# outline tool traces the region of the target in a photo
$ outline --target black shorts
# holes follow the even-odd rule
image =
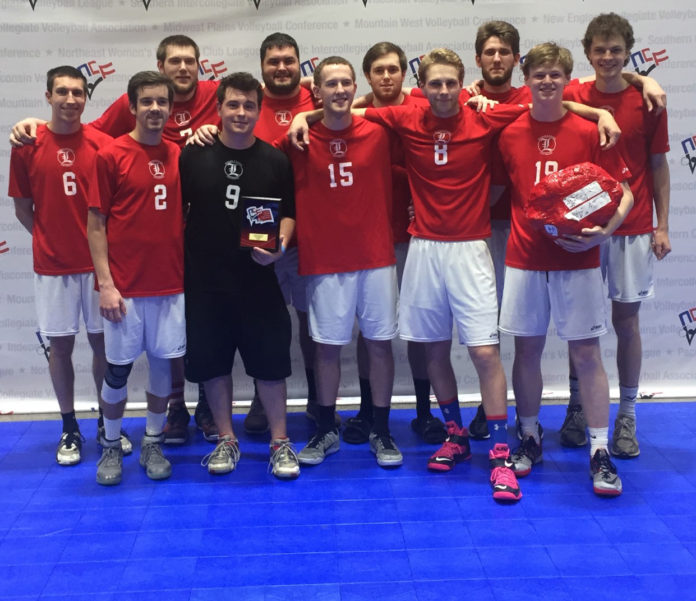
[[[271,381],[284,379],[291,375],[290,345],[291,341],[291,320],[280,289],[274,281],[275,286],[264,287],[262,292],[235,294],[186,290],[186,318],[187,350],[185,358],[185,378],[192,382],[201,382],[231,374],[235,353],[238,349],[247,373],[252,378]]]

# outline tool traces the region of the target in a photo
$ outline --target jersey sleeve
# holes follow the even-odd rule
[[[9,186],[8,196],[15,198],[32,198],[33,195],[26,160],[26,152],[21,148],[12,148],[10,159]]]
[[[660,154],[668,152],[670,149],[668,133],[668,122],[667,111],[663,111],[656,117],[651,115],[651,119],[653,120],[653,130],[649,150],[650,154]]]
[[[366,108],[364,118],[369,121],[377,123],[390,129],[397,129],[404,120],[405,115],[412,112],[412,105],[391,106],[376,108]]]
[[[95,167],[89,182],[89,195],[88,206],[92,209],[97,209],[102,215],[108,215],[110,211],[111,201],[115,191],[111,174],[111,163],[110,156],[105,154],[100,153],[96,155],[95,163]]]
[[[529,110],[527,105],[520,104],[514,105],[498,104],[491,110],[484,112],[476,113],[493,131],[498,132]],[[465,110],[476,110],[467,107]]]
[[[91,122],[90,125],[114,138],[124,134],[128,133],[134,129],[135,123],[134,117],[130,112],[127,95],[123,94],[107,108],[99,118]]]

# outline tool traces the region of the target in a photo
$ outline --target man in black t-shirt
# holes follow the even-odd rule
[[[235,73],[221,80],[217,93],[221,127],[218,138],[212,146],[189,146],[182,152],[180,166],[183,202],[189,206],[185,234],[185,284],[187,333],[186,378],[195,382],[202,382],[220,435],[216,449],[203,460],[210,473],[226,473],[233,470],[241,454],[231,424],[232,383],[231,374],[235,352],[239,350],[248,375],[256,379],[260,398],[268,417],[271,433],[271,465],[274,475],[280,478],[293,478],[299,476],[299,464],[286,432],[286,379],[290,374],[290,318],[272,266],[282,255],[293,233],[295,213],[293,179],[290,164],[284,154],[254,136],[253,129],[258,119],[262,96],[260,83],[248,73]],[[263,212],[263,221],[280,218],[280,243],[277,251],[239,247],[243,220],[249,210]],[[274,217],[268,203],[274,200],[280,202],[280,213]]]

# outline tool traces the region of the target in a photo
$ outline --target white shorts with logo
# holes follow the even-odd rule
[[[107,361],[117,365],[124,365],[134,362],[144,350],[151,357],[166,359],[180,357],[185,354],[186,346],[184,294],[175,294],[166,296],[125,298],[126,313],[121,322],[114,323],[104,319],[105,346]]]
[[[287,249],[285,253],[279,260],[274,263],[274,268],[286,305],[292,305],[298,311],[306,313],[308,309],[307,294],[307,277],[299,275],[298,270],[298,250],[296,246]]]
[[[81,312],[88,333],[103,333],[103,322],[99,309],[99,295],[94,288],[94,273],[85,273],[53,276],[47,275],[34,274],[35,300],[39,330],[43,336],[53,337],[76,335],[79,331],[79,318]]]
[[[583,340],[597,337],[607,332],[605,297],[604,288],[600,268],[577,270],[548,271],[538,271],[518,269],[506,266],[503,298],[500,315],[500,331],[516,336],[545,336],[552,316],[559,337],[563,340]]]
[[[498,314],[494,269],[489,250],[484,240],[449,242],[412,238],[410,244],[401,290],[399,327],[402,339],[420,342],[432,342],[450,340],[452,336],[453,320],[457,325],[460,344],[471,346],[498,344],[497,320]]]
[[[398,333],[397,309],[398,301],[396,267],[394,265],[380,268],[330,274],[307,276],[308,283],[307,292],[309,303],[309,334],[315,342],[336,345],[345,345],[351,341],[354,321],[357,316],[360,330],[365,338],[371,340],[390,340],[396,337]]]
[[[614,301],[627,303],[638,302],[655,296],[653,276],[655,258],[652,248],[652,234],[642,234],[629,236],[612,236],[601,245],[601,258],[602,272],[608,286],[609,298]]]

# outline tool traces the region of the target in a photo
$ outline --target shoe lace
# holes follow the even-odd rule
[[[602,474],[602,476],[615,475],[617,471],[615,466],[611,460],[608,453],[604,451],[605,452],[597,451],[593,459],[597,472]]]
[[[503,466],[499,466],[492,469],[491,474],[491,481],[494,486],[506,486],[514,489],[518,488],[518,484],[517,479],[513,471],[509,467]]]
[[[308,442],[306,446],[312,448],[318,448],[323,445],[325,437],[327,436],[328,432],[316,432]]]
[[[617,421],[615,425],[616,434],[615,435],[616,438],[631,439],[633,438],[633,430],[631,426],[630,422],[627,418],[621,417]]]
[[[160,444],[156,442],[148,443],[143,446],[143,453],[145,457],[146,462],[155,461],[163,461],[165,460]]]
[[[268,466],[269,473],[271,471],[274,465],[280,465],[292,463],[293,464],[299,464],[299,459],[293,445],[288,441],[281,441],[278,445],[273,447],[273,452],[270,458]]]
[[[64,439],[64,446],[69,447],[75,446],[76,447],[80,447],[82,443],[86,441],[83,435],[78,431],[68,432]]]
[[[102,457],[99,463],[102,464],[110,465],[118,462],[119,456],[120,455],[118,446],[111,447],[104,447]]]
[[[376,436],[378,442],[378,446],[385,450],[396,450],[395,444],[391,436],[386,434]]]
[[[240,457],[240,452],[235,440],[224,440],[219,442],[213,451],[204,456],[201,462],[201,466],[206,467],[214,459],[220,458],[224,460],[231,458],[233,463],[236,465]]]
[[[439,457],[443,457],[452,459],[458,454],[462,452],[460,445],[449,440],[446,440],[440,449],[436,454]]]

